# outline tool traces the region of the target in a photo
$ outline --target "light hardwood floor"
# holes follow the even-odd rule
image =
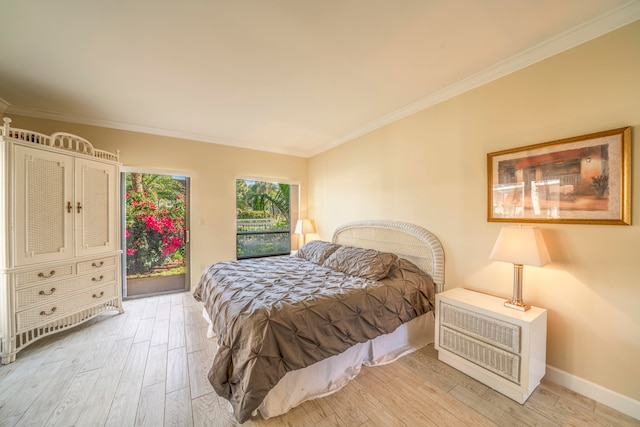
[[[196,302],[189,292],[125,301],[125,314],[105,314],[73,329],[44,339],[20,352],[15,363],[0,367],[0,426],[231,426],[237,424],[228,415],[225,402],[214,393],[206,377],[216,344],[206,338],[206,324],[201,315],[201,304]],[[337,393],[318,400],[307,402],[283,416],[268,420],[254,419],[242,424],[248,426],[491,426],[564,425],[587,426],[640,426],[640,422],[545,380],[524,405],[518,404],[437,360],[437,354],[431,345],[391,364],[373,368],[364,368],[360,375]]]

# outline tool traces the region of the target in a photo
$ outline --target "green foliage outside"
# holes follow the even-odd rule
[[[285,184],[271,183],[259,181],[236,180],[236,197],[237,219],[273,218],[280,227],[289,225],[290,203],[290,184]]]
[[[290,185],[246,180],[236,180],[237,235],[237,258],[275,254],[281,254],[290,252]],[[261,220],[266,220],[261,224],[247,220]],[[265,234],[242,234],[261,231]],[[284,233],[268,233],[280,231]]]
[[[156,275],[183,274],[185,269],[184,265],[185,245],[184,241],[186,204],[184,184],[180,181],[168,176],[144,174],[127,174],[126,191],[126,229],[127,275],[131,277],[144,277]]]

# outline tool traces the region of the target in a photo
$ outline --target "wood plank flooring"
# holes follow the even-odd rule
[[[229,426],[238,425],[228,414],[226,402],[215,394],[206,376],[217,344],[206,338],[206,324],[201,315],[202,305],[194,300],[189,292],[125,301],[125,314],[105,314],[71,330],[45,338],[20,352],[15,363],[0,366],[0,426]],[[283,416],[268,420],[251,419],[244,426],[489,426],[640,426],[638,421],[545,380],[524,405],[518,404],[437,360],[437,354],[432,345],[388,365],[364,369],[358,377],[335,394],[303,404]]]

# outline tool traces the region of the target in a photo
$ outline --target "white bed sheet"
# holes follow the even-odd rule
[[[275,417],[283,414],[306,401],[314,399],[334,393],[343,387],[360,372],[362,365],[369,366],[383,365],[392,362],[405,355],[434,342],[434,315],[432,311],[410,321],[400,326],[392,333],[380,336],[370,341],[353,346],[342,353],[316,363],[306,368],[288,372],[268,394],[256,411],[265,419]],[[210,325],[207,334],[210,339],[216,337]],[[203,317],[210,323],[208,315],[203,308]]]

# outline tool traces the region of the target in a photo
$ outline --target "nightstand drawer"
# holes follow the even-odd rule
[[[441,324],[475,338],[513,353],[520,353],[520,326],[507,323],[494,318],[490,317],[451,305],[441,301],[440,308],[440,320]]]
[[[440,329],[440,340],[439,344],[441,348],[448,350],[457,355],[499,375],[517,384],[520,384],[520,358],[519,356],[492,346],[488,346],[483,342],[443,326]]]

